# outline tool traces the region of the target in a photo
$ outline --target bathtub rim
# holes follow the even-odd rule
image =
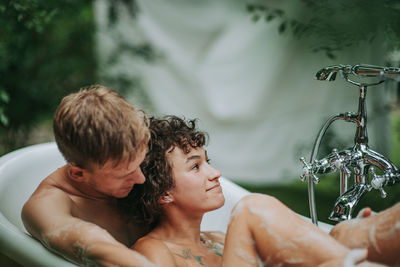
[[[26,232],[24,232],[14,224],[0,211],[0,249],[1,253],[16,262],[24,266],[43,267],[52,267],[56,266],[65,267],[71,267],[78,266],[56,254],[51,252],[38,241]],[[6,168],[15,161],[20,159],[30,153],[34,153],[38,150],[54,149],[54,142],[49,142],[27,146],[8,153],[0,157],[0,185],[4,184],[1,178],[5,168]]]

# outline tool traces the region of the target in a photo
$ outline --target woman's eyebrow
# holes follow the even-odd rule
[[[186,159],[186,163],[189,163],[187,162],[194,160],[203,158],[200,156],[202,155],[193,155],[191,156]],[[204,150],[205,158],[207,159],[208,157],[207,152],[208,151]]]
[[[193,160],[200,159],[201,159],[201,156],[197,155],[192,155],[194,156],[191,156],[186,159],[186,163],[187,163]]]

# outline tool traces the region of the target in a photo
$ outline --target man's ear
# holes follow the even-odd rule
[[[163,204],[167,204],[173,202],[174,200],[174,199],[168,191],[166,194],[167,195],[165,195],[161,197],[160,196],[159,203]]]
[[[69,173],[69,177],[73,180],[77,182],[82,182],[84,179],[84,174],[85,170],[72,164],[70,164],[68,165],[69,169],[68,171]]]

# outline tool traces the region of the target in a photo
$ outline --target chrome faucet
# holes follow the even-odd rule
[[[315,174],[325,174],[339,171],[340,175],[340,195],[336,201],[333,210],[328,218],[335,221],[351,219],[353,210],[363,195],[372,189],[380,190],[382,198],[387,197],[383,187],[400,183],[400,171],[391,161],[382,155],[372,150],[368,146],[366,97],[367,87],[379,84],[383,82],[388,78],[400,77],[400,68],[375,66],[371,65],[358,64],[353,66],[349,65],[341,65],[329,66],[320,70],[316,74],[316,79],[324,81],[332,81],[336,79],[337,73],[341,76],[348,82],[359,87],[359,92],[358,113],[348,112],[332,116],[325,123],[320,130],[315,141],[309,162],[307,162],[303,156],[300,160],[303,164],[303,173],[300,178],[304,181],[308,179],[308,193],[311,218],[313,223],[317,225],[318,220],[317,216],[314,192],[314,183],[318,183],[319,179]],[[318,161],[316,158],[321,141],[325,133],[331,124],[337,120],[341,120],[356,123],[356,130],[353,147],[340,151],[333,149],[331,153]],[[354,75],[362,77],[375,77],[379,80],[369,83],[362,83],[350,79],[348,75]],[[353,172],[354,182],[350,189],[348,187],[348,181]],[[374,168],[378,168],[382,174],[377,175]]]

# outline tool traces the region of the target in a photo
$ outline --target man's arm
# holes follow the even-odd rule
[[[143,256],[115,240],[107,231],[94,224],[72,216],[71,213],[72,201],[68,196],[53,189],[41,194],[34,194],[27,202],[24,206],[22,212],[22,219],[27,230],[46,247],[68,259],[78,263],[84,266],[144,266],[156,266]]]

